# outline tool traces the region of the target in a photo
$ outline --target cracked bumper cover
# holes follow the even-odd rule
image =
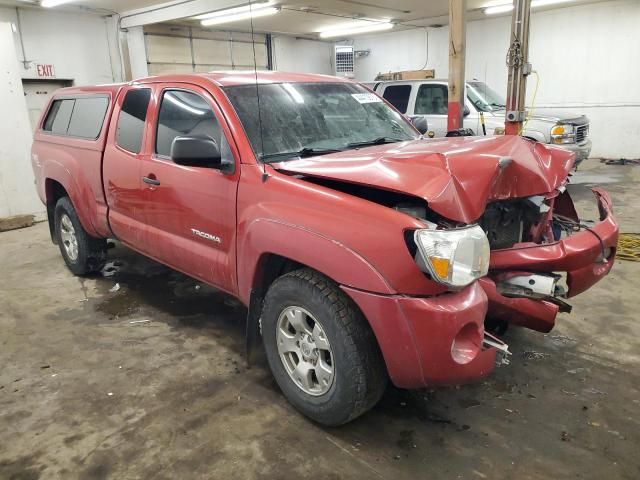
[[[593,188],[593,192],[597,200],[601,220],[591,228],[581,231],[552,244],[523,246],[491,252],[490,272],[502,272],[512,270],[535,272],[567,272],[568,298],[585,291],[609,273],[614,261],[619,232],[619,227],[613,215],[611,199],[607,192],[599,188]],[[553,328],[558,310],[558,306],[550,302],[525,298],[507,298],[498,292],[491,276],[479,280],[489,299],[489,316],[547,333]]]
[[[428,298],[418,298],[399,295],[385,296],[362,291],[343,286],[343,290],[353,299],[367,318],[375,333],[387,366],[388,372],[394,385],[403,388],[418,388],[428,386],[463,384],[485,377],[493,370],[497,351],[493,348],[483,349],[484,321],[487,310],[487,297],[481,286],[476,282],[461,291]]]

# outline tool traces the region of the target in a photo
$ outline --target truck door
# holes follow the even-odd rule
[[[428,131],[433,132],[435,137],[444,137],[447,132],[448,94],[448,88],[446,84],[434,83],[424,83],[419,86],[415,99],[414,115],[422,115],[426,116],[428,124]]]
[[[143,159],[141,166],[141,178],[145,191],[145,222],[148,228],[148,253],[166,264],[231,293],[236,291],[235,253],[236,249],[236,197],[239,175],[239,156],[233,139],[219,107],[211,95],[202,88],[181,84],[159,84],[155,86],[152,116],[150,120],[149,156]],[[214,139],[220,149],[224,168],[190,167],[175,164],[170,157],[172,143],[176,136],[207,135]]]
[[[143,147],[145,138],[146,120],[153,91],[147,87],[132,86],[122,91],[117,99],[109,129],[109,135],[105,148],[103,164],[103,185],[109,212],[109,224],[114,235],[126,244],[137,250],[142,250],[145,243],[145,234],[143,210],[145,193],[142,187],[140,169],[144,151]]]

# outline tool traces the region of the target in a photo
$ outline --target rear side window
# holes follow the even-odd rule
[[[74,106],[75,100],[73,99],[62,99],[58,100],[54,100],[45,120],[43,127],[43,130],[60,135],[66,135]]]
[[[95,139],[99,136],[104,120],[108,104],[108,97],[89,97],[87,98],[76,98],[67,133],[68,135],[78,137],[89,139]]]
[[[151,95],[150,89],[134,89],[126,93],[118,119],[116,137],[116,143],[121,147],[133,153],[139,153],[141,149],[142,141],[148,106]]]
[[[87,139],[96,139],[100,134],[108,105],[108,98],[103,96],[97,96],[95,97],[81,97],[75,98],[54,100],[43,125],[43,130],[59,135],[63,135],[77,137]]]
[[[384,98],[395,107],[398,111],[402,113],[406,113],[409,101],[409,97],[411,92],[411,85],[392,85],[386,87],[383,94],[383,98]]]
[[[212,109],[205,99],[195,93],[178,90],[169,90],[164,92],[159,112],[156,141],[156,153],[163,156],[169,157],[173,140],[178,136],[187,135],[205,135],[214,139],[219,147],[221,147],[221,128]]]

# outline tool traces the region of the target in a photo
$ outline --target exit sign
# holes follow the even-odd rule
[[[54,65],[50,64],[38,64],[36,65],[37,73],[38,77],[55,77]]]

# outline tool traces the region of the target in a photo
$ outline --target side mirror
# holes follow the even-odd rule
[[[173,162],[180,165],[195,167],[220,168],[222,164],[220,150],[214,139],[205,135],[194,135],[190,136],[176,136],[172,142],[170,155]]]
[[[463,116],[467,116],[471,113],[469,108],[465,103],[463,111]]]
[[[420,133],[424,135],[428,130],[428,123],[426,118],[427,117],[418,115],[419,116],[412,116],[408,119],[413,125]]]

